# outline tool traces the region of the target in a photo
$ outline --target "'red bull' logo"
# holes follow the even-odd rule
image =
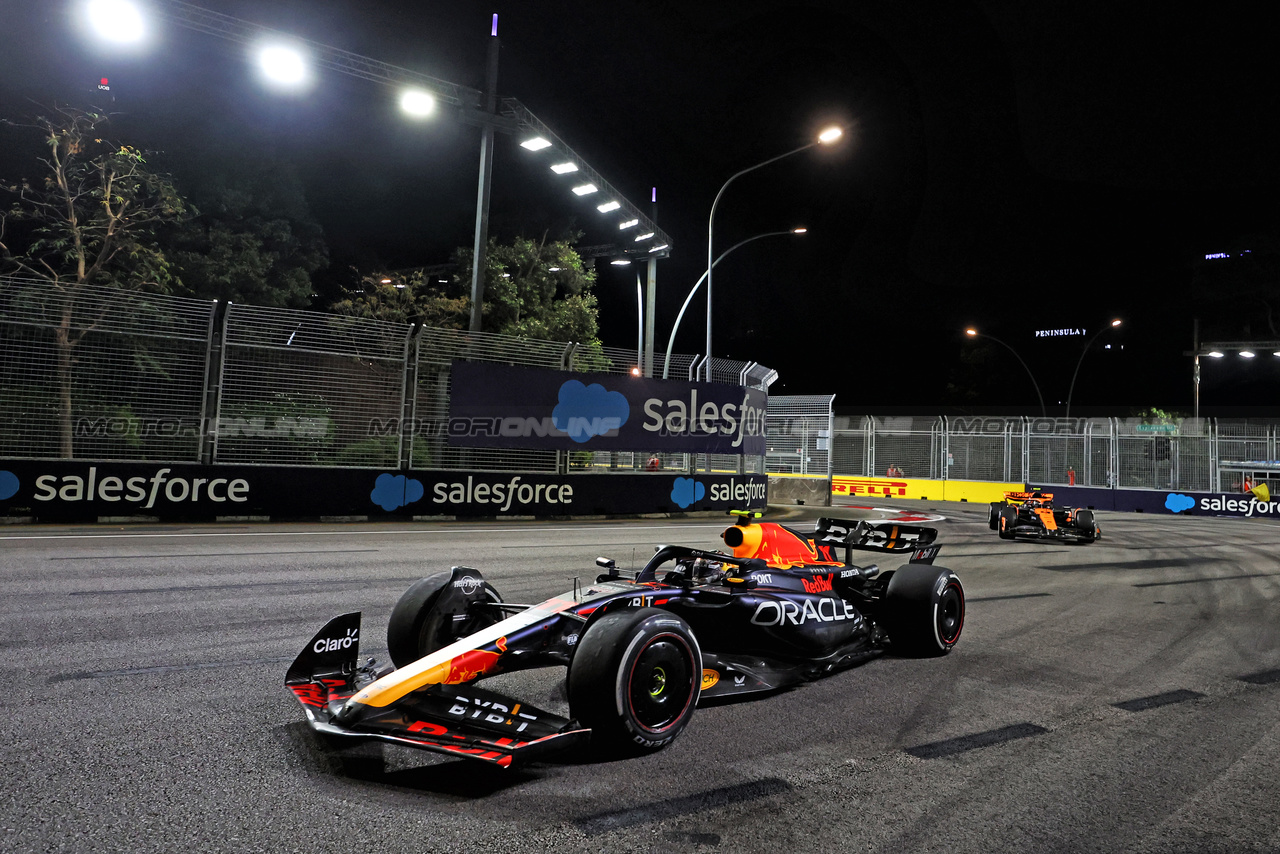
[[[498,661],[500,653],[483,650],[470,650],[452,659],[449,663],[449,669],[445,678],[441,680],[442,684],[459,684],[474,681],[487,673]]]
[[[833,590],[833,575],[827,575],[823,576],[816,576],[811,580],[801,579],[805,590],[810,593],[819,593]]]

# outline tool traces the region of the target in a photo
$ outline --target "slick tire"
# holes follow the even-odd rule
[[[1007,506],[1000,510],[998,520],[998,534],[1001,539],[1014,539],[1015,535],[1014,533],[1017,519],[1017,509],[1011,506]]]
[[[989,510],[989,519],[988,521],[990,530],[999,530],[999,520],[1001,509],[1005,506],[1003,502],[991,502]]]
[[[1097,527],[1093,511],[1084,509],[1076,511],[1074,522],[1076,528],[1087,534],[1090,541],[1097,538],[1100,533]]]
[[[891,579],[884,596],[885,622],[894,650],[901,654],[918,657],[937,656],[949,652],[959,640],[963,628],[965,613],[965,594],[959,578],[949,569],[931,566],[908,565],[900,568]]]
[[[388,625],[387,640],[390,657],[397,668],[403,667],[459,639],[499,621],[501,617],[496,611],[470,614],[461,620],[455,620],[453,613],[444,613],[437,607],[442,593],[451,581],[452,572],[442,572],[422,579],[410,586],[394,606]],[[499,603],[503,600],[494,588],[485,581],[483,585],[483,596],[487,601]]]
[[[687,726],[699,701],[703,664],[700,647],[686,621],[674,614],[653,607],[608,613],[590,625],[579,642],[569,668],[567,684],[571,715],[591,730],[593,746],[610,754],[636,754],[657,751],[674,740]]]

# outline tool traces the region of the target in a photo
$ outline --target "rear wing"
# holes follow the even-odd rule
[[[852,549],[888,552],[912,552],[910,563],[931,563],[940,550],[940,546],[934,545],[938,533],[936,528],[899,524],[888,522],[873,524],[863,520],[844,520],[824,517],[818,519],[814,534],[815,543],[845,549],[845,564],[852,564]]]
[[[1005,492],[1004,495],[1006,500],[1015,502],[1019,502],[1034,498],[1046,500],[1052,500],[1054,496],[1050,493],[1035,491],[1031,492],[1023,491],[1016,491],[1012,492]]]

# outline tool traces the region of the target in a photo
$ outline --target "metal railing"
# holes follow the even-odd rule
[[[445,440],[453,359],[577,372],[626,374],[635,366],[635,351],[426,327],[308,311],[211,302],[91,286],[58,292],[41,280],[0,277],[0,456],[14,458],[452,469],[531,472],[632,471],[645,468],[650,454],[452,447]],[[764,472],[763,458],[664,454],[663,469]],[[712,372],[717,380],[766,390],[777,374],[756,364],[715,359]],[[704,360],[680,355],[676,363],[691,368]]]
[[[897,417],[843,416],[834,417],[830,440],[831,472],[841,476],[887,476],[891,466],[907,478],[962,480],[1144,489],[1210,491],[1235,488],[1234,473],[1248,468],[1239,461],[1276,461],[1280,444],[1280,421],[1251,419],[1175,419],[1158,423],[1128,418]],[[797,427],[781,396],[769,401],[767,472],[775,474],[799,473],[801,456],[791,448]]]

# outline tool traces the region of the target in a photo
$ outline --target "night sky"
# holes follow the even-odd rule
[[[608,2],[425,2],[421,0],[209,0],[200,6],[481,89],[491,14],[500,13],[500,95],[517,97],[633,202],[647,210],[650,187],[658,188],[657,221],[674,241],[673,255],[658,264],[660,352],[687,291],[705,268],[707,217],[715,194],[730,174],[806,142],[833,120],[847,125],[843,143],[791,157],[734,181],[716,212],[716,253],[751,235],[805,225],[809,235],[755,240],[715,268],[715,355],[761,362],[781,372],[774,394],[834,394],[842,410],[903,406],[924,413],[958,405],[1033,407],[1036,391],[1006,349],[989,343],[976,365],[961,365],[970,323],[1012,346],[1029,364],[1048,405],[1064,399],[1084,341],[1078,337],[1036,339],[1035,329],[1101,329],[1113,316],[1125,319],[1121,332],[1104,332],[1082,365],[1071,406],[1123,415],[1147,405],[1190,412],[1192,319],[1256,338],[1271,338],[1250,305],[1225,313],[1191,286],[1203,257],[1280,231],[1280,78],[1274,62],[1278,16],[1268,4],[1217,4],[1212,8],[1091,0],[1016,2]],[[279,96],[260,87],[240,45],[181,29],[164,30],[146,53],[114,55],[81,37],[63,0],[1,0],[0,117],[21,118],[54,101],[85,103],[98,77],[110,78],[117,134],[185,159],[270,152],[296,166],[335,263],[405,267],[444,263],[454,247],[471,244],[480,131],[446,116],[414,123],[398,114],[390,89],[328,72],[306,96]],[[613,242],[617,233],[511,137],[498,137],[490,229],[500,238],[580,228],[584,245]],[[1203,408],[1279,404],[1280,372],[1269,355],[1243,368],[1238,359],[1206,369]],[[635,269],[603,266],[597,288],[605,344],[629,348],[636,341]],[[676,352],[702,351],[706,303],[698,298],[684,320]],[[0,131],[0,177],[14,175],[12,128]],[[948,392],[948,383],[977,390],[977,397]]]

